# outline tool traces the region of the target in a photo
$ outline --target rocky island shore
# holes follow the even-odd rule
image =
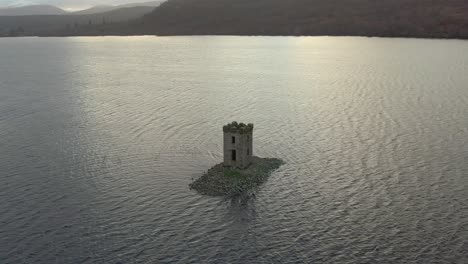
[[[211,168],[203,175],[189,185],[190,189],[194,189],[201,194],[213,196],[232,196],[251,191],[266,181],[272,172],[280,167],[284,163],[281,159],[269,158],[252,157],[252,163],[247,169],[239,169],[224,167],[222,162]]]

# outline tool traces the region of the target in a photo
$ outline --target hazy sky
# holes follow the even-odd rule
[[[0,0],[0,7],[8,6],[13,5],[18,5],[41,4],[49,4],[68,9],[81,9],[97,5],[114,5],[130,3],[135,2],[145,2],[151,0]]]

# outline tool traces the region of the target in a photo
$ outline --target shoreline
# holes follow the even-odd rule
[[[319,37],[327,37],[346,38],[350,37],[361,38],[371,38],[394,39],[405,39],[428,40],[456,40],[467,41],[468,37],[466,38],[441,37],[439,36],[425,36],[421,37],[413,36],[396,36],[374,35],[306,35],[263,35],[241,34],[237,35],[229,34],[159,34],[106,34],[98,35],[92,34],[80,34],[76,35],[34,35],[16,36],[12,36],[0,35],[0,39],[9,38],[62,38],[85,37],[287,37],[296,38]]]
[[[223,166],[223,163],[216,164],[200,177],[189,184],[190,189],[192,189],[203,195],[216,196],[234,196],[251,191],[263,184],[269,177],[273,171],[277,170],[280,166],[284,164],[283,160],[272,158],[261,158],[254,156],[251,165],[245,169],[236,169]]]

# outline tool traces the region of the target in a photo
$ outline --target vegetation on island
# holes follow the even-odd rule
[[[222,163],[215,165],[199,178],[190,184],[190,188],[195,190],[204,195],[217,196],[233,196],[252,191],[266,181],[272,172],[280,167],[284,163],[281,160],[272,158],[265,158],[253,157],[251,165],[245,169],[237,169],[224,167]]]

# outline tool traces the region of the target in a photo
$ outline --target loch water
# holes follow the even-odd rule
[[[468,263],[468,41],[444,40],[338,37],[145,37],[0,38],[0,263],[389,263]],[[249,199],[227,199],[202,196],[188,188],[189,183],[222,159],[222,125],[234,120],[254,124],[254,155],[280,158],[287,162]]]

